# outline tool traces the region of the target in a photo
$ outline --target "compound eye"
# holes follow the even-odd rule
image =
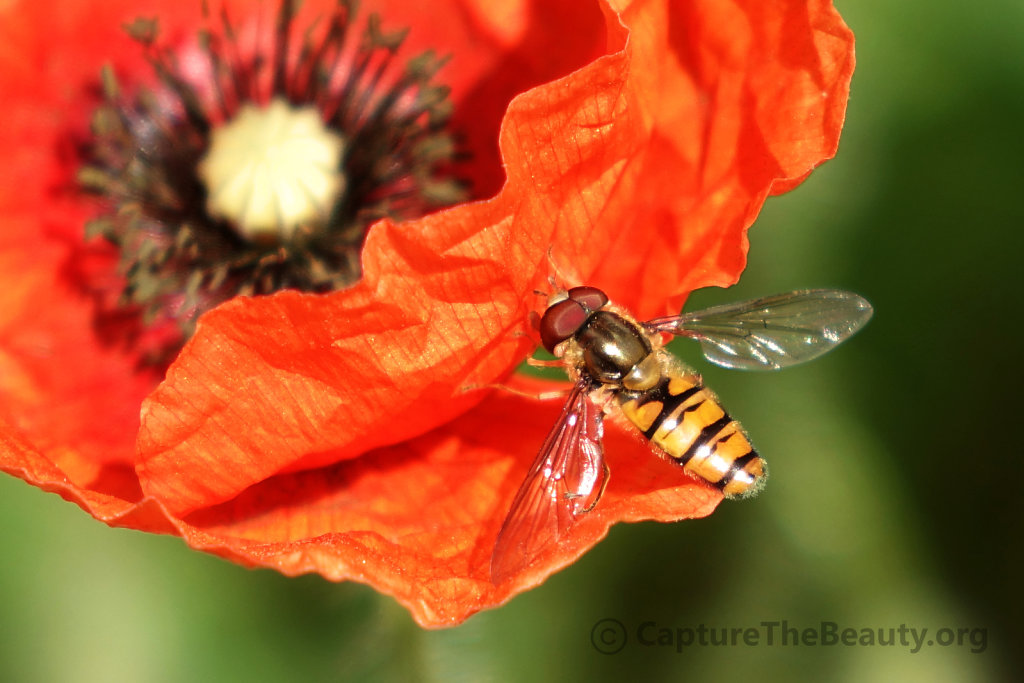
[[[539,329],[543,345],[549,352],[554,353],[554,347],[574,334],[582,326],[589,316],[589,311],[580,303],[570,298],[554,304],[547,309],[541,319]]]
[[[579,303],[591,312],[598,310],[604,306],[608,301],[607,295],[601,290],[594,287],[584,286],[571,288],[567,293],[569,298]]]

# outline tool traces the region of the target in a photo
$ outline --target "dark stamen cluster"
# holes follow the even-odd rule
[[[276,18],[273,49],[244,57],[235,27],[224,9],[219,16],[219,30],[202,30],[199,45],[209,62],[212,95],[202,94],[185,77],[174,52],[158,45],[156,20],[139,20],[126,28],[143,47],[160,85],[155,91],[139,90],[128,98],[110,70],[104,71],[104,101],[93,117],[93,138],[79,177],[85,188],[107,200],[110,211],[88,224],[87,235],[103,237],[119,249],[121,267],[126,283],[120,304],[139,309],[149,324],[173,319],[187,337],[200,313],[235,295],[262,295],[288,287],[318,293],[346,287],[359,279],[359,253],[368,225],[380,218],[409,219],[465,199],[464,185],[450,176],[456,148],[446,127],[451,113],[447,88],[430,82],[445,60],[427,52],[398,67],[394,58],[407,32],[383,32],[378,16],[369,16],[357,37],[351,0],[339,0],[324,27],[315,25],[300,35],[295,23],[295,1],[284,0]],[[342,136],[346,144],[341,164],[346,189],[332,206],[327,220],[301,225],[290,238],[271,243],[247,239],[230,221],[211,217],[206,210],[207,191],[197,171],[215,126],[231,120],[247,102],[264,105],[279,97],[296,107],[314,105],[329,128]]]

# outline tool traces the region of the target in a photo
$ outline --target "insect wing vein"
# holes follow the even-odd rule
[[[603,413],[589,398],[590,383],[582,378],[572,389],[560,415],[544,442],[514,500],[497,538],[491,560],[491,581],[497,584],[528,566],[538,555],[565,536],[583,512],[593,506],[602,489],[605,476],[601,438]]]
[[[648,331],[668,333],[699,340],[703,353],[710,362],[729,368],[751,370],[775,370],[809,361],[827,352],[859,330],[872,315],[872,308],[866,300],[851,292],[824,289],[796,291],[652,320],[642,324]]]

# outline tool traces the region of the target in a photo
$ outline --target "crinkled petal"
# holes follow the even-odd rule
[[[747,246],[746,231],[757,215],[768,193],[792,188],[817,165],[835,154],[844,117],[853,65],[853,36],[828,0],[792,2],[754,0],[671,2],[667,0],[610,1],[632,33],[627,50],[631,63],[623,94],[646,132],[626,161],[634,172],[625,176],[602,217],[618,226],[593,278],[616,300],[633,309],[642,318],[677,311],[688,292],[707,286],[727,286],[736,282],[745,264]]]
[[[653,454],[642,440],[609,422],[606,453],[614,474],[602,503],[577,526],[572,537],[497,590],[486,578],[496,531],[559,406],[472,388],[501,379],[534,345],[526,320],[545,303],[532,292],[551,276],[596,284],[643,317],[668,312],[693,288],[734,282],[744,266],[747,229],[767,195],[791,187],[835,151],[853,65],[852,37],[830,3],[732,0],[543,3],[434,3],[429,31],[409,37],[415,47],[454,47],[448,78],[475,157],[469,168],[484,199],[416,220],[374,225],[365,243],[363,280],[350,290],[319,296],[287,292],[257,299],[239,298],[209,313],[160,386],[143,402],[153,379],[135,371],[135,357],[104,346],[93,329],[90,300],[74,296],[70,277],[83,266],[73,247],[87,211],[72,191],[65,134],[88,117],[82,89],[94,79],[99,62],[84,58],[111,52],[115,67],[138,71],[138,54],[119,33],[121,20],[158,13],[173,40],[193,28],[199,11],[189,3],[113,0],[88,11],[70,1],[37,5],[21,0],[0,29],[0,90],[19,94],[5,109],[0,142],[12,151],[0,160],[0,261],[14,269],[0,303],[0,468],[75,502],[105,523],[182,536],[190,545],[248,565],[365,581],[401,600],[424,626],[451,624],[535,584],[584,553],[617,521],[697,517],[710,513],[721,497]],[[395,4],[410,20],[426,11],[416,3]],[[130,449],[142,403],[136,454]],[[252,4],[231,2],[236,15]]]
[[[613,522],[651,519],[666,521],[705,516],[722,500],[719,492],[686,476],[681,468],[651,454],[650,447],[634,433],[608,422],[606,446],[612,477],[600,505],[577,525],[572,536],[543,556],[524,574],[498,588],[490,583],[489,565],[494,542],[512,499],[530,464],[517,454],[535,453],[561,408],[557,401],[540,402],[497,390],[460,419],[420,437],[327,467],[273,477],[225,503],[180,518],[152,497],[131,501],[132,487],[124,472],[108,471],[102,483],[109,493],[74,485],[23,442],[0,441],[0,460],[5,470],[74,502],[105,523],[182,536],[190,545],[246,565],[272,568],[290,575],[317,572],[333,580],[358,580],[396,597],[426,628],[451,625],[482,609],[500,604],[572,562],[606,535]],[[538,391],[560,385],[525,380],[521,388]]]
[[[286,295],[233,302],[208,315],[144,410],[139,469],[144,490],[180,514],[224,501],[278,472],[321,466],[418,435],[451,419],[471,403],[460,391],[467,384],[494,382],[522,358],[529,346],[526,312],[544,305],[533,293],[554,267],[607,288],[614,298],[644,314],[695,287],[736,281],[745,259],[745,230],[775,182],[800,177],[835,149],[852,61],[850,35],[830,5],[819,2],[764,8],[760,3],[692,3],[682,6],[653,1],[633,3],[609,15],[610,53],[568,75],[519,95],[510,106],[499,138],[508,181],[496,197],[401,224],[381,223],[372,228],[363,253],[364,280],[354,289],[324,297]],[[806,126],[823,118],[829,125]]]

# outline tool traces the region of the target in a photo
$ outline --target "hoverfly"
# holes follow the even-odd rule
[[[714,394],[703,385],[700,375],[662,347],[663,333],[699,340],[705,359],[722,367],[749,370],[776,370],[817,358],[851,336],[871,318],[872,306],[859,295],[837,289],[803,290],[639,322],[595,287],[576,287],[553,294],[538,326],[544,347],[559,359],[573,383],[561,413],[541,447],[501,527],[491,558],[491,579],[496,584],[529,565],[538,554],[563,538],[582,515],[592,510],[602,496],[610,474],[603,457],[602,422],[606,412],[618,411],[630,421],[663,457],[682,466],[689,474],[721,490],[727,498],[749,497],[761,489],[766,478],[767,468],[738,423],[727,414]]]

